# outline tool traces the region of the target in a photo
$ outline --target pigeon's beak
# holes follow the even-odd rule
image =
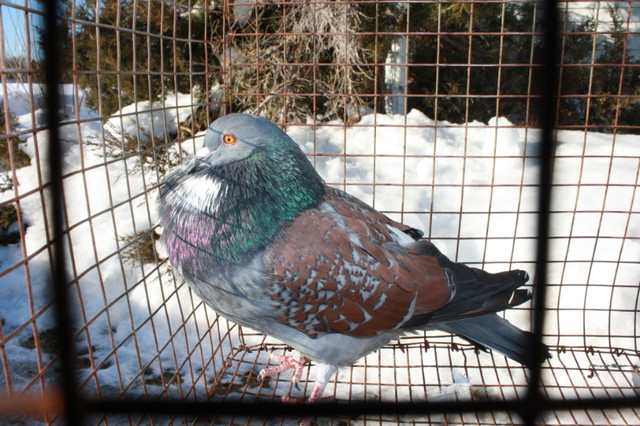
[[[195,159],[198,160],[204,159],[204,158],[208,156],[211,152],[208,148],[203,146],[196,151],[195,155]]]
[[[206,159],[211,152],[208,148],[203,146],[196,151],[193,158],[190,163],[186,173],[191,174],[201,169],[202,164],[207,162]]]

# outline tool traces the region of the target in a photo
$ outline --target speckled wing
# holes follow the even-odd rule
[[[397,235],[390,227],[410,233],[410,228],[391,220],[360,201],[338,190],[330,189],[317,207],[306,210],[284,228],[274,241],[265,260],[265,268],[268,279],[267,290],[279,309],[278,321],[295,328],[314,338],[321,333],[337,332],[360,337],[374,336],[390,330],[398,329],[414,315],[425,315],[438,309],[450,299],[451,290],[444,271],[435,258],[405,248],[396,241]]]

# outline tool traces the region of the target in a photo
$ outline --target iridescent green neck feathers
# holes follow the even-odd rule
[[[258,147],[251,155],[239,161],[212,167],[207,161],[197,160],[191,165],[179,168],[167,176],[161,189],[161,224],[167,234],[162,237],[172,253],[172,263],[181,266],[184,272],[192,272],[217,265],[244,260],[261,250],[271,241],[280,229],[306,209],[318,204],[324,193],[324,183],[296,143],[283,133],[283,137]]]

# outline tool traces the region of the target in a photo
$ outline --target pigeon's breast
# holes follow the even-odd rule
[[[171,264],[180,268],[193,274],[208,268],[210,263],[216,255],[213,249],[212,241],[215,241],[215,233],[221,232],[224,226],[202,220],[200,217],[190,218],[186,217],[185,220],[176,221],[170,226],[163,231],[163,240],[168,251]]]
[[[230,224],[220,218],[220,201],[224,196],[227,188],[219,180],[203,176],[191,176],[187,169],[179,170],[168,178],[161,189],[159,207],[160,225],[163,229],[162,240],[168,252],[171,264],[185,272],[197,277],[201,272],[214,267],[216,263],[231,257],[230,243],[234,237]]]
[[[269,334],[273,334],[272,330],[275,316],[275,308],[272,300],[265,290],[265,276],[262,272],[262,256],[258,255],[246,263],[238,264],[217,265],[214,269],[193,275],[183,270],[185,278],[191,287],[204,302],[224,317],[241,325]]]
[[[220,203],[229,188],[215,179],[201,176],[194,177],[189,172],[190,168],[186,167],[169,176],[161,190],[159,207],[160,225],[163,229],[161,240],[168,252],[170,262],[184,277],[191,287],[205,303],[227,318],[242,325],[266,332],[260,323],[268,317],[273,304],[265,289],[261,260],[263,255],[260,251],[239,253],[231,249],[237,242],[239,233],[237,227],[221,218]]]

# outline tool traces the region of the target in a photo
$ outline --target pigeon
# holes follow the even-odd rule
[[[300,380],[302,368],[310,361],[315,362],[317,375],[308,402],[320,399],[326,385],[337,371],[407,333],[423,330],[439,330],[457,335],[485,349],[492,349],[522,364],[527,364],[532,358],[531,333],[518,328],[496,313],[530,300],[530,291],[520,288],[530,279],[525,271],[513,270],[494,274],[451,261],[416,229],[393,220],[348,193],[326,185],[298,145],[279,127],[267,119],[247,114],[228,114],[214,121],[207,130],[203,143],[192,160],[170,171],[159,187],[159,224],[163,229],[161,242],[166,248],[171,265],[178,270],[203,301],[221,315],[236,323],[276,338],[295,349],[291,355],[272,355],[280,365],[260,371],[261,378],[293,368],[293,383]]]

